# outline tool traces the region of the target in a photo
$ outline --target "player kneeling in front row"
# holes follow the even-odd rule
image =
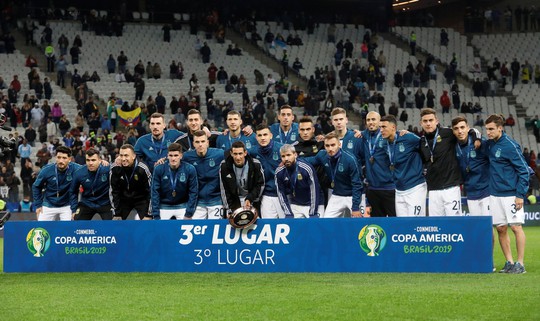
[[[520,146],[506,135],[503,130],[504,122],[503,118],[497,115],[491,115],[484,121],[488,138],[488,144],[490,168],[489,184],[490,192],[490,210],[498,233],[500,246],[506,259],[506,263],[500,272],[519,274],[526,272],[523,264],[526,238],[522,227],[525,217],[523,206],[525,196],[529,187],[529,168],[522,154]],[[517,261],[514,262],[510,245],[510,241],[507,231],[508,224],[515,235],[517,252]]]
[[[246,209],[253,207],[258,211],[260,208],[261,197],[265,186],[265,181],[264,172],[260,161],[248,155],[245,145],[240,140],[233,143],[228,156],[221,162],[219,175],[222,201],[225,209],[229,215],[238,209],[242,207]]]
[[[162,164],[156,166],[154,170],[151,188],[152,210],[152,216],[163,220],[174,219],[191,219],[195,213],[198,197],[198,187],[197,172],[193,165],[182,161],[182,146],[176,142],[168,146],[167,160]]]
[[[280,152],[283,165],[277,168],[275,178],[278,196],[285,215],[292,216],[296,218],[308,218],[317,214],[320,193],[318,180],[314,169],[309,163],[297,158],[295,147],[289,144],[285,144],[280,148]]]

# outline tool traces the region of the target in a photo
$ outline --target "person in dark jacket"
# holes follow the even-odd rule
[[[248,208],[253,205],[259,212],[261,197],[265,184],[265,178],[261,163],[256,159],[248,155],[244,142],[237,141],[233,143],[228,155],[220,166],[220,181],[222,200],[224,207],[229,214],[241,207]]]

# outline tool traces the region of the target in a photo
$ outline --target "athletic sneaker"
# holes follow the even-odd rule
[[[510,261],[507,261],[504,266],[499,272],[500,273],[509,273],[512,269],[514,266],[514,264],[509,262]]]
[[[521,274],[526,273],[526,271],[524,267],[521,263],[517,262],[513,265],[513,266],[511,270],[507,273],[516,274]]]

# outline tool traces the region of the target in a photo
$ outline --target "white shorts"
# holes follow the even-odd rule
[[[395,202],[396,216],[399,217],[421,217],[426,216],[426,202],[427,184],[424,182],[407,190],[401,191],[396,189],[395,198]]]
[[[160,209],[160,219],[163,220],[169,220],[173,218],[174,216],[177,220],[181,220],[185,218],[184,217],[186,211],[185,207],[180,209]]]
[[[222,214],[223,206],[221,205],[218,205],[214,206],[197,206],[195,212],[193,216],[193,219],[220,219],[222,218]]]
[[[461,204],[461,192],[459,186],[455,186],[446,189],[440,190],[435,190],[429,191],[428,195],[429,199],[429,204],[428,208],[430,217],[439,216],[462,216],[463,214]]]
[[[469,215],[474,216],[490,216],[490,197],[488,196],[486,197],[481,199],[475,200],[467,200],[468,209],[469,211]]]
[[[271,196],[263,195],[261,202],[261,210],[260,217],[264,219],[271,218],[285,218],[285,214],[281,206],[278,196],[273,197]]]
[[[42,211],[38,218],[38,221],[54,221],[58,220],[63,221],[71,221],[72,219],[72,214],[70,206],[68,205],[69,206],[57,207],[50,207],[42,206]]]
[[[510,196],[504,197],[490,196],[490,211],[493,218],[493,225],[500,226],[511,224],[519,224],[523,225],[525,221],[525,215],[523,207],[519,210],[515,210],[515,196]]]
[[[310,211],[310,206],[305,206],[293,204],[290,204],[291,210],[294,216],[294,218],[308,218],[310,217],[309,213]]]
[[[352,196],[340,196],[331,194],[329,198],[328,203],[323,215],[320,217],[325,218],[332,218],[345,217],[345,212],[352,212]],[[361,201],[359,207],[362,216],[365,212],[365,194],[361,194]]]

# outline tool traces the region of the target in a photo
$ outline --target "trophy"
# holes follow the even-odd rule
[[[32,240],[34,248],[37,252],[33,255],[36,257],[42,257],[43,255],[42,251],[44,247],[45,240],[43,235],[43,231],[38,229],[34,231],[34,235]]]
[[[248,227],[255,223],[258,217],[258,213],[256,209],[252,206],[248,207],[240,207],[234,211],[229,215],[229,222],[232,226],[236,228],[243,229]]]
[[[367,255],[370,256],[375,256],[377,255],[375,251],[379,247],[380,237],[377,231],[377,227],[371,226],[369,227],[368,228],[368,232],[366,236],[366,244],[370,251]]]

